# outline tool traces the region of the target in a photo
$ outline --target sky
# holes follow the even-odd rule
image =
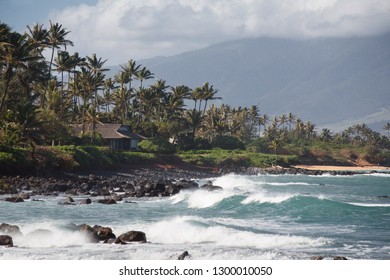
[[[49,27],[49,20],[59,23],[70,32],[68,38],[76,45],[68,51],[78,51],[82,56],[94,54],[108,60],[109,65],[122,64],[131,59],[139,60],[159,56],[168,56],[205,47],[217,43],[236,39],[266,36],[288,38],[300,38],[367,36],[390,32],[390,0],[144,0],[0,0],[0,21],[7,23],[14,30],[20,32],[26,31],[26,26],[39,23]]]

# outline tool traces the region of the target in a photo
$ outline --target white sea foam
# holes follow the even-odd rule
[[[270,194],[261,192],[257,192],[257,193],[250,195],[241,202],[242,204],[261,203],[274,203],[274,204],[283,202],[287,200],[296,196],[297,195],[291,194]]]
[[[152,224],[148,229],[148,234],[152,242],[166,244],[205,244],[210,243],[217,246],[240,247],[245,247],[261,249],[303,248],[306,247],[321,246],[327,241],[322,238],[312,238],[300,236],[281,235],[256,233],[248,231],[238,230],[219,225],[206,224],[209,222],[195,217],[177,217],[172,219],[166,220]]]
[[[390,207],[390,204],[386,204],[372,203],[351,203],[353,202],[347,204],[358,206],[365,207]]]
[[[302,182],[289,182],[285,183],[281,182],[269,182],[265,183],[266,185],[277,186],[292,186],[296,185],[309,186],[318,186],[318,184],[313,184]]]

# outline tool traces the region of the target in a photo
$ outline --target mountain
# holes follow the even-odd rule
[[[275,115],[292,112],[304,120],[310,120],[319,125],[345,124],[368,120],[373,123],[379,123],[390,120],[390,33],[381,36],[342,38],[325,38],[300,40],[273,38],[244,39],[216,44],[206,48],[168,57],[156,57],[138,62],[153,72],[156,78],[166,80],[169,85],[183,84],[192,87],[199,86],[207,81],[219,90],[218,95],[222,97],[222,102],[234,106],[244,106],[259,105],[262,114]]]

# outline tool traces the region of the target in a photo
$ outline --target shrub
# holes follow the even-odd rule
[[[156,137],[157,138],[153,138],[145,140],[139,143],[139,146],[143,151],[151,153],[164,154],[172,154],[176,152],[176,147],[167,140],[162,138]]]
[[[236,137],[224,135],[225,136],[218,136],[213,140],[211,144],[212,148],[217,148],[229,150],[233,150],[238,149],[243,150],[246,148],[245,147],[244,143],[237,138]]]

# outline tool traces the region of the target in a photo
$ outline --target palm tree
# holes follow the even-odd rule
[[[131,83],[133,79],[134,76],[137,76],[137,74],[141,65],[137,65],[135,60],[130,59],[127,64],[128,65],[122,66],[121,67],[123,72],[127,75],[129,85],[128,88],[130,91],[132,87]]]
[[[327,142],[332,138],[330,130],[326,128],[323,128],[321,132],[320,138],[322,139],[320,140]]]
[[[294,114],[290,112],[287,117],[287,121],[289,125],[289,131],[291,131],[291,127],[293,123],[294,123],[296,119],[296,115],[294,115]]]
[[[105,108],[107,114],[108,112],[109,114],[110,110],[109,108],[112,102],[112,93],[116,88],[117,90],[118,86],[116,86],[115,81],[111,78],[109,78],[105,80],[104,87],[104,91],[103,96],[105,103]]]
[[[136,78],[140,81],[140,88],[143,88],[143,81],[145,80],[152,79],[154,76],[154,74],[149,70],[145,67],[143,67],[143,68],[135,73]]]
[[[2,66],[2,72],[4,81],[4,87],[3,94],[0,100],[0,113],[4,106],[6,100],[8,96],[9,87],[11,80],[18,69],[22,69],[26,70],[29,69],[31,63],[42,58],[33,52],[34,48],[27,40],[27,35],[22,35],[16,32],[13,32],[8,34],[6,41],[3,41],[0,47],[0,59]]]
[[[71,45],[69,46],[73,46],[73,42],[65,38],[70,32],[64,28],[63,29],[61,24],[57,23],[53,24],[50,20],[50,27],[48,31],[47,43],[51,48],[51,57],[49,67],[49,75],[51,75],[51,71],[54,57],[54,53],[55,49],[60,49],[61,46],[64,46],[66,51],[66,46]]]
[[[108,60],[102,60],[102,58],[98,59],[95,53],[93,53],[92,57],[87,56],[86,59],[87,68],[90,70],[93,75],[94,83],[94,103],[95,109],[96,107],[99,112],[98,99],[98,87],[102,85],[105,78],[103,74],[103,72],[110,70],[108,69],[103,68],[104,63]]]
[[[64,93],[64,72],[66,72],[70,73],[70,72],[74,67],[72,58],[67,51],[59,51],[58,54],[57,58],[55,59],[56,71],[61,73],[61,95],[65,94]],[[69,78],[69,73],[68,76]]]
[[[202,96],[204,101],[205,99],[205,106],[204,104],[203,115],[205,111],[207,106],[208,101],[211,100],[221,99],[223,98],[219,97],[214,96],[217,94],[218,90],[214,89],[212,85],[210,86],[208,82],[206,82],[202,87]]]
[[[48,40],[49,34],[48,30],[43,27],[43,24],[39,24],[37,23],[32,26],[33,27],[27,26],[28,30],[27,36],[29,41],[35,48],[38,54],[42,55],[42,53],[47,46],[48,48]]]
[[[197,104],[198,100],[200,102],[199,106],[199,110],[200,112],[201,102],[203,99],[203,91],[201,87],[196,87],[191,93],[191,98],[194,102],[194,107],[195,111],[197,108]]]
[[[199,128],[201,128],[203,124],[204,117],[201,113],[201,112],[194,109],[192,110],[187,110],[186,113],[185,118],[189,127],[191,131],[191,136],[193,141],[195,140],[196,134]]]
[[[154,105],[156,108],[156,118],[159,122],[161,119],[161,102],[163,98],[167,96],[167,92],[165,91],[170,87],[167,85],[165,80],[158,79],[155,84],[151,85],[150,88],[153,94],[152,99],[154,100],[151,100],[153,106]]]
[[[387,122],[384,126],[384,128],[383,129],[387,131],[387,137],[390,138],[390,122]]]

